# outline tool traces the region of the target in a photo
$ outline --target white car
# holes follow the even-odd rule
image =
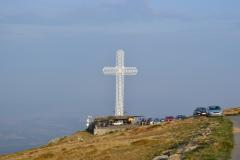
[[[113,125],[118,126],[119,125],[123,125],[123,121],[116,121],[118,122],[114,122]]]
[[[207,115],[210,116],[222,116],[223,114],[223,112],[220,106],[208,106],[207,109]]]

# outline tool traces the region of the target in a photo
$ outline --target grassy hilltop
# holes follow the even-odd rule
[[[201,117],[199,118],[193,118],[155,125],[138,127],[124,131],[115,132],[100,136],[95,136],[83,131],[74,133],[73,135],[58,139],[44,146],[37,148],[20,152],[13,154],[0,156],[0,160],[66,160],[142,160],[151,160],[155,157],[161,155],[170,155],[172,159],[197,159],[201,160],[208,159],[214,160],[215,159],[228,159],[230,155],[230,152],[233,146],[232,133],[232,124],[228,119],[222,118],[211,118]]]
[[[236,115],[240,115],[240,107],[231,107],[233,108],[228,108],[224,109],[224,115],[229,116]]]

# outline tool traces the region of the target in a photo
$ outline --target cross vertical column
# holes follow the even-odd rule
[[[115,116],[123,116],[124,114],[124,83],[124,51],[120,49],[120,50],[117,51],[116,60],[116,67],[117,71],[116,76],[116,101],[115,112]]]

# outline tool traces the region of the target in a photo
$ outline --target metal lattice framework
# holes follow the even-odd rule
[[[123,116],[124,114],[124,76],[127,75],[136,75],[138,71],[136,67],[125,67],[124,64],[124,52],[122,49],[118,49],[116,53],[116,66],[114,67],[104,67],[103,69],[103,73],[106,75],[112,75],[116,76],[116,97],[115,116]]]

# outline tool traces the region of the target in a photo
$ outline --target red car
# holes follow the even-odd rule
[[[169,122],[174,120],[174,117],[172,116],[168,116],[166,117],[165,118],[165,122]]]

